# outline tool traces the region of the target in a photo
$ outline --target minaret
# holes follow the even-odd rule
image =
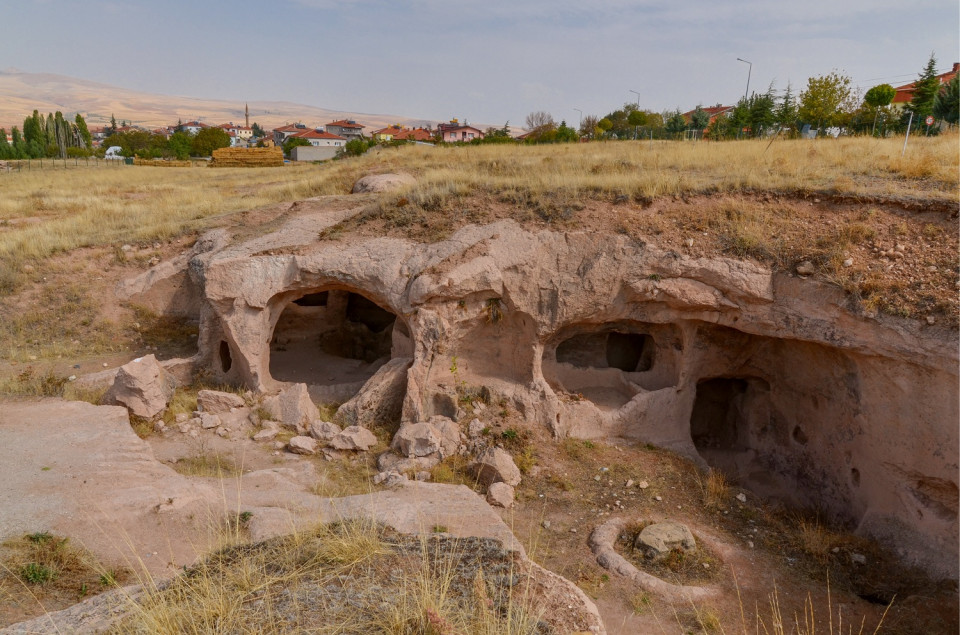
[[[249,118],[249,109],[248,104],[245,104],[245,125],[248,129],[250,127]]]

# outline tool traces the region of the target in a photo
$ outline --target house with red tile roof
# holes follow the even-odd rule
[[[421,127],[413,129],[403,129],[393,137],[396,140],[405,140],[427,142],[433,140],[434,134],[431,130]]]
[[[305,124],[299,123],[289,124],[275,128],[272,132],[273,140],[276,145],[282,145],[287,138],[295,134],[309,130]]]
[[[328,132],[343,137],[349,140],[362,138],[364,126],[353,120],[338,120],[327,124],[324,128]]]
[[[898,109],[904,109],[912,99],[916,82],[911,83],[901,86],[895,88],[896,93],[892,101],[891,106]],[[951,70],[937,76],[940,84],[942,85],[950,81],[960,73],[960,62],[955,62]]]
[[[467,123],[460,124],[458,119],[453,119],[448,123],[444,123],[438,124],[438,131],[441,137],[441,141],[445,143],[464,142],[468,142],[474,139],[482,139],[484,135],[482,131],[477,128],[467,125]]]
[[[718,117],[730,114],[734,110],[735,106],[723,106],[719,104],[713,107],[700,107],[709,117],[709,124],[712,124]],[[696,109],[683,113],[683,117],[688,123],[692,120],[692,116]]]
[[[372,131],[370,134],[372,138],[378,141],[392,141],[396,136],[398,134],[403,132],[403,128],[395,125],[394,126],[390,126],[380,129]]]
[[[216,127],[223,129],[229,133],[233,133],[237,139],[247,140],[253,136],[252,128],[231,122],[222,124]]]
[[[319,129],[314,129],[310,130],[304,130],[288,136],[287,139],[292,138],[297,138],[307,140],[313,147],[343,147],[347,141],[347,138]]]

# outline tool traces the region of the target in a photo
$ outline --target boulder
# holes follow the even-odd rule
[[[386,192],[398,189],[405,186],[413,185],[417,182],[412,176],[405,174],[399,174],[387,173],[389,174],[371,175],[360,178],[354,185],[351,193],[377,193]]]
[[[318,442],[311,437],[303,436],[297,436],[290,439],[288,443],[287,450],[292,453],[306,455],[312,455],[316,454],[318,446]]]
[[[681,523],[674,521],[665,521],[647,526],[641,531],[635,540],[634,547],[642,551],[647,558],[658,559],[670,553],[675,548],[687,553],[692,552],[696,549],[696,541],[690,529]]]
[[[229,412],[231,408],[241,408],[246,406],[244,399],[240,396],[232,393],[210,390],[200,390],[197,395],[197,402],[199,410],[206,413],[217,414]]]
[[[335,449],[342,450],[354,450],[365,451],[377,444],[377,437],[368,429],[357,426],[349,426],[340,432],[329,441],[329,446]]]
[[[441,459],[457,453],[461,440],[461,432],[457,423],[447,417],[438,415],[430,418],[428,422],[437,432],[440,439],[440,451]]]
[[[302,434],[306,433],[313,422],[319,418],[319,411],[311,399],[306,384],[300,383],[288,387],[277,395],[264,400],[263,405],[264,409],[280,422],[283,426]]]
[[[333,423],[320,420],[317,420],[312,423],[310,427],[310,436],[321,441],[328,441],[341,433],[340,427]]]
[[[148,419],[159,415],[167,406],[173,394],[175,382],[163,369],[153,354],[135,359],[121,367],[116,374],[113,384],[101,399],[101,404],[125,406],[131,414]]]
[[[391,447],[400,454],[409,458],[429,456],[439,452],[441,448],[441,435],[435,426],[428,422],[404,424],[395,435]]]
[[[515,501],[515,492],[514,487],[502,482],[497,482],[490,485],[487,491],[486,499],[491,505],[510,509]]]
[[[489,486],[494,483],[503,482],[512,486],[520,485],[521,474],[509,453],[499,448],[488,448],[475,461],[468,465],[468,470],[481,484]]]
[[[280,431],[276,428],[264,428],[256,433],[253,437],[253,440],[257,442],[269,441],[274,439]]]
[[[434,454],[429,456],[408,458],[399,456],[391,451],[380,454],[377,461],[377,466],[380,471],[396,471],[404,473],[425,470],[430,470],[440,462],[438,455]]]
[[[215,414],[204,413],[200,413],[200,424],[203,429],[213,429],[218,427],[222,424],[220,417]]]
[[[413,359],[404,357],[392,359],[381,367],[364,385],[360,392],[337,409],[337,416],[349,425],[356,425],[367,427],[380,423],[399,421],[407,386],[407,372],[412,363]]]

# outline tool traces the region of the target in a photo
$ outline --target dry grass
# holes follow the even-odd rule
[[[146,597],[131,603],[131,612],[111,633],[304,632],[329,633],[440,634],[449,633],[514,634],[535,632],[537,619],[522,596],[522,583],[504,582],[513,578],[512,556],[488,540],[403,536],[365,519],[334,523],[254,545],[236,545],[214,553],[167,585],[150,587]],[[494,580],[484,576],[484,567],[507,572]]]
[[[199,453],[192,456],[182,458],[176,461],[172,466],[175,471],[186,476],[225,478],[239,477],[242,473],[242,469],[232,458],[216,454]]]
[[[165,239],[208,226],[215,217],[276,202],[296,200],[319,195],[348,193],[357,177],[368,172],[406,171],[418,176],[417,184],[382,204],[377,213],[394,226],[421,224],[425,217],[463,196],[485,192],[536,211],[548,219],[562,219],[566,208],[582,199],[599,197],[650,200],[666,196],[739,191],[827,191],[869,197],[903,197],[955,201],[958,192],[956,134],[937,137],[915,139],[902,159],[897,139],[879,140],[861,138],[818,141],[738,142],[723,143],[643,142],[597,143],[554,146],[407,147],[378,150],[362,157],[318,166],[300,166],[278,169],[231,169],[215,170],[139,167],[135,169],[13,173],[3,176],[4,197],[0,201],[0,290],[12,290],[20,282],[23,265],[59,252],[85,246]]]
[[[23,619],[36,613],[37,607],[55,610],[74,603],[86,596],[95,594],[121,583],[129,577],[129,572],[121,568],[107,568],[100,563],[87,551],[70,543],[68,539],[45,532],[38,532],[7,540],[0,547],[0,615]]]
[[[207,227],[216,217],[277,202],[297,200],[325,194],[347,193],[363,168],[357,163],[339,162],[330,166],[298,166],[279,169],[206,169],[141,167],[118,170],[80,169],[59,172],[30,172],[5,174],[0,179],[4,194],[0,201],[0,292],[9,292],[22,284],[24,264],[37,264],[50,255],[82,247],[162,240]]]

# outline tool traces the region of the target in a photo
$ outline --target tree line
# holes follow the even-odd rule
[[[14,125],[11,131],[12,141],[8,141],[7,131],[0,127],[0,159],[25,159],[53,157],[62,158],[78,156],[88,156],[92,147],[92,138],[85,121],[79,112],[72,121],[65,118],[60,110],[45,116],[35,109],[32,114],[24,119],[22,130]]]
[[[914,86],[912,99],[903,111],[890,107],[897,90],[887,83],[873,87],[861,97],[855,90],[850,77],[837,71],[808,79],[805,89],[797,93],[789,83],[782,92],[772,84],[763,93],[755,92],[739,100],[736,105],[719,113],[711,113],[700,105],[686,115],[679,110],[660,112],[640,109],[638,103],[629,102],[602,117],[584,116],[571,138],[566,133],[566,123],[558,126],[548,112],[531,112],[526,121],[526,142],[536,143],[586,139],[632,139],[641,138],[672,139],[690,136],[718,139],[754,138],[776,133],[797,137],[805,126],[822,131],[829,128],[840,129],[847,134],[869,134],[881,136],[891,133],[903,134],[913,113],[913,130],[921,129],[931,134],[939,133],[939,126],[925,127],[926,116],[956,126],[960,112],[958,101],[958,77],[941,86],[936,71],[936,59],[932,54]]]

